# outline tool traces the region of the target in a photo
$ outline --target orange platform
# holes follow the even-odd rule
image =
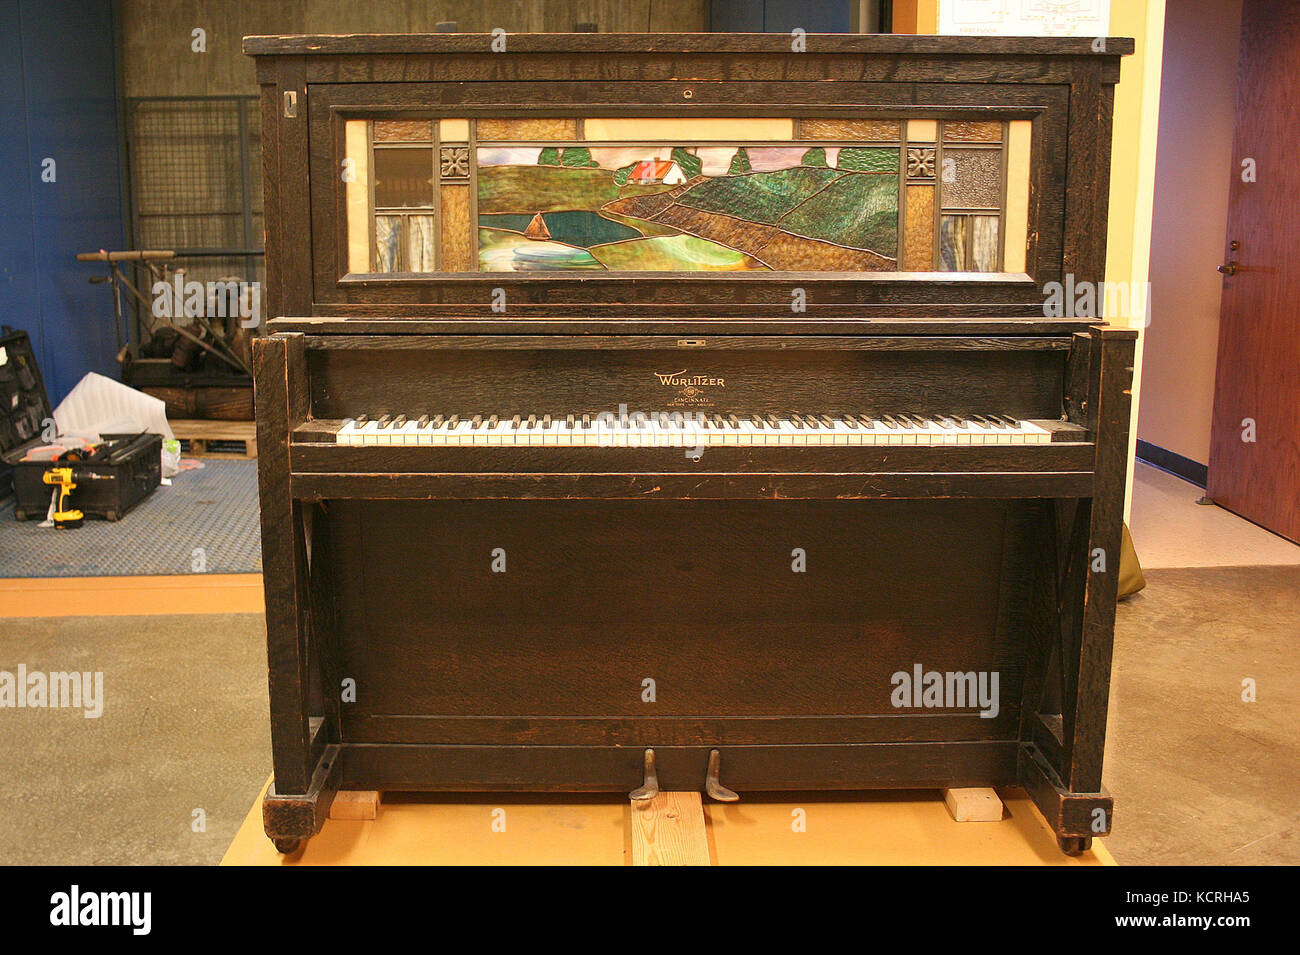
[[[709,860],[715,865],[1115,865],[1099,840],[1091,851],[1070,859],[1059,852],[1053,835],[1022,791],[1011,789],[1000,792],[1007,809],[1001,822],[955,823],[938,792],[812,793],[745,796],[734,804],[703,802]],[[431,796],[393,793],[385,797],[373,822],[332,819],[298,854],[281,856],[262,832],[260,795],[224,856],[222,865],[630,865],[632,858],[632,809],[627,801],[610,795],[558,796],[456,794]]]

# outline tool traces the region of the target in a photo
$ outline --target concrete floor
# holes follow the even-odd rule
[[[1119,864],[1300,864],[1300,803],[1295,794],[1300,778],[1300,752],[1294,730],[1300,722],[1300,666],[1295,641],[1300,629],[1300,566],[1162,569],[1147,571],[1148,588],[1121,604],[1117,616],[1104,783],[1116,799],[1114,829],[1105,844]],[[1257,702],[1243,702],[1243,679],[1255,680]]]
[[[1300,669],[1294,651],[1300,616],[1300,549],[1218,509],[1194,504],[1199,489],[1140,464],[1131,526],[1149,587],[1119,607],[1105,783],[1116,798],[1115,832],[1105,843],[1119,863],[1300,863],[1296,789],[1300,764],[1293,728],[1300,720]],[[270,772],[263,625],[259,614],[0,620],[0,669],[97,670],[105,674],[106,709],[98,720],[67,710],[4,710],[0,750],[0,863],[217,863]],[[1241,680],[1257,680],[1258,703],[1241,702]],[[1218,561],[1226,553],[1242,566],[1188,566]],[[194,809],[206,814],[206,831],[193,831]],[[1203,552],[1185,545],[1200,540]]]
[[[0,619],[0,670],[13,672],[21,661],[32,671],[98,671],[104,673],[103,714],[94,720],[72,709],[6,709],[0,712],[0,864],[165,864],[218,862],[269,774],[270,762],[264,626],[261,615],[235,614]],[[206,831],[195,831],[195,809],[204,811]]]

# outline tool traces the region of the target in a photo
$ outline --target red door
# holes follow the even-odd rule
[[[1292,0],[1245,0],[1243,13],[1234,145],[1234,165],[1224,257],[1226,272],[1223,284],[1214,411],[1207,493],[1216,503],[1291,540],[1300,541],[1300,161],[1300,5]]]

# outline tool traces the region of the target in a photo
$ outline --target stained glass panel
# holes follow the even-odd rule
[[[348,122],[347,151],[360,175],[346,187],[349,270],[436,272],[477,271],[721,271],[748,270],[864,272],[994,271],[1003,267],[1003,241],[1017,240],[1016,255],[1007,254],[1008,269],[1023,269],[1022,237],[1028,174],[1028,137],[1011,122],[1009,158],[1000,121],[944,119],[588,118],[531,117]],[[370,222],[368,250],[353,220]],[[1003,209],[1017,217],[1008,227]]]
[[[380,148],[374,151],[374,167],[375,171],[374,200],[376,208],[433,207],[433,156],[430,148]]]
[[[933,271],[934,245],[934,186],[927,184],[908,184],[906,196],[906,218],[903,269],[917,271]]]
[[[720,270],[744,269],[882,271],[897,269],[900,148],[835,145],[726,145],[695,147],[650,144],[625,146],[500,147],[478,149],[477,185],[480,269],[515,271],[579,269]]]
[[[941,220],[940,235],[940,258],[942,271],[965,271],[965,264],[967,257],[967,215],[944,215]]]
[[[400,215],[379,215],[375,217],[376,229],[375,272],[392,272],[399,271],[400,252],[403,242],[405,217]]]
[[[970,270],[985,272],[998,271],[999,231],[999,218],[993,215],[971,215],[969,228],[971,251]]]
[[[972,209],[979,208],[998,209],[1002,203],[1001,170],[1002,158],[1001,151],[996,149],[953,147],[944,150],[944,171],[942,187],[943,205],[945,209]]]
[[[950,142],[985,142],[996,143],[1002,140],[1002,123],[995,121],[950,121],[944,123],[944,140]]]
[[[418,142],[423,143],[430,142],[432,137],[432,129],[431,122],[427,120],[375,120],[373,126],[373,133],[375,142]]]

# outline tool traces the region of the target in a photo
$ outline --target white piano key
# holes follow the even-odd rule
[[[336,444],[354,446],[441,446],[686,448],[737,447],[914,446],[978,446],[1052,443],[1052,432],[1028,421],[983,415],[959,420],[949,417],[952,427],[945,426],[938,416],[892,416],[899,427],[891,427],[881,419],[871,419],[869,425],[863,416],[817,416],[815,427],[809,415],[801,415],[798,426],[790,417],[776,416],[775,424],[767,418],[718,416],[699,414],[633,414],[622,418],[613,415],[589,416],[585,424],[579,416],[569,428],[568,416],[554,416],[548,425],[544,416],[534,416],[531,426],[526,417],[492,420],[483,415],[477,428],[471,419],[435,418],[422,422],[399,415],[343,420],[335,433]]]

